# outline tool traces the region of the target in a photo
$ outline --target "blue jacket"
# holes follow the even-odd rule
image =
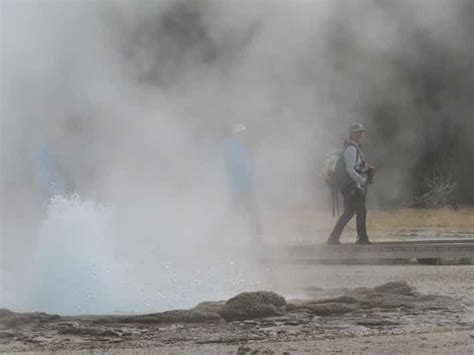
[[[235,138],[231,137],[226,139],[224,143],[224,155],[229,186],[232,191],[236,193],[250,192],[254,190],[252,163],[246,147],[242,142]]]
[[[40,185],[44,193],[50,196],[57,194],[63,193],[63,187],[60,179],[58,167],[52,153],[51,147],[46,144],[42,144],[37,147],[36,152],[35,158],[36,162],[36,170]]]

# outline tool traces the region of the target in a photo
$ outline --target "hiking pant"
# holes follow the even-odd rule
[[[344,193],[343,192],[344,208],[343,213],[338,220],[330,236],[330,240],[339,240],[343,230],[352,217],[356,214],[356,227],[359,240],[367,240],[368,238],[366,228],[366,216],[367,214],[365,202],[366,198],[366,193],[360,189],[356,188]]]
[[[233,200],[233,209],[247,224],[250,230],[252,237],[259,239],[263,236],[263,228],[260,220],[260,216],[259,209],[257,204],[256,197],[254,192],[248,191],[250,192],[241,192],[234,195]]]

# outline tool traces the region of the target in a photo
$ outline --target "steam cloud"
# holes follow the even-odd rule
[[[454,173],[466,202],[474,201],[472,190],[473,165],[465,165],[474,154],[472,108],[473,2],[468,0],[396,1],[241,1],[200,0],[196,1],[148,1],[70,2],[2,1],[1,185],[2,269],[11,276],[30,270],[39,243],[38,232],[45,215],[34,169],[34,150],[42,142],[52,146],[67,185],[85,200],[106,204],[113,214],[105,258],[133,265],[146,258],[146,266],[125,272],[140,285],[146,268],[162,269],[162,260],[173,260],[180,266],[175,277],[182,280],[194,263],[212,254],[226,253],[213,241],[221,239],[246,242],[239,227],[225,223],[227,199],[222,160],[222,141],[232,123],[243,122],[248,126],[256,157],[258,198],[265,216],[276,210],[288,210],[295,206],[324,207],[327,192],[317,180],[317,168],[327,151],[340,146],[349,123],[362,122],[368,126],[367,154],[379,171],[372,204],[398,204],[408,192],[418,189],[413,177],[435,168]],[[261,286],[266,278],[264,271],[239,288]],[[182,260],[183,250],[191,250],[200,255]],[[230,287],[208,293],[224,298]],[[156,283],[164,276],[158,272]],[[180,306],[163,303],[162,307]]]

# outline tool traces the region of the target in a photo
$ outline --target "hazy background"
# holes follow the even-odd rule
[[[469,0],[222,1],[218,0],[163,1],[1,1],[1,248],[3,281],[31,274],[34,265],[56,260],[50,268],[60,269],[70,254],[90,255],[95,253],[104,281],[120,275],[114,283],[115,289],[135,291],[131,279],[152,300],[149,309],[185,306],[203,299],[224,297],[243,289],[271,286],[272,273],[253,266],[237,251],[220,262],[202,266],[213,280],[193,274],[208,256],[227,255],[229,250],[214,241],[246,242],[242,226],[229,221],[221,144],[235,121],[247,126],[257,166],[256,179],[258,198],[264,216],[297,208],[329,208],[327,188],[318,180],[318,169],[327,152],[341,147],[349,123],[360,122],[367,126],[366,156],[377,168],[376,182],[370,196],[371,207],[401,207],[406,199],[423,191],[424,178],[434,173],[451,177],[457,182],[459,203],[474,204],[474,165],[473,68],[474,2]],[[47,208],[35,172],[34,151],[44,142],[51,146],[68,188],[79,196],[58,200]],[[25,280],[22,285],[3,287],[10,299],[32,284]],[[63,235],[79,243],[69,253]],[[128,312],[135,299],[131,294],[130,302],[116,303]],[[171,290],[153,305],[157,291]],[[224,274],[231,272],[239,281],[230,283]],[[56,285],[68,273],[56,274]],[[105,310],[98,305],[82,312]],[[27,299],[16,307],[29,308]],[[198,287],[189,280],[205,280]],[[71,312],[67,305],[58,311]],[[183,301],[176,294],[188,294]],[[92,244],[100,238],[102,246]]]

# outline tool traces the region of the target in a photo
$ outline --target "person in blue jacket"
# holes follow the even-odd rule
[[[64,187],[60,175],[58,166],[53,154],[52,150],[50,145],[44,143],[37,146],[35,154],[36,169],[36,173],[39,183],[40,187],[42,191],[46,196],[51,197],[58,194],[62,194],[64,191]]]
[[[224,156],[229,188],[231,194],[233,211],[241,215],[246,219],[254,238],[260,240],[263,234],[263,229],[260,221],[260,217],[255,192],[253,164],[246,142],[246,127],[242,124],[235,124],[232,128],[230,136],[224,141]]]

